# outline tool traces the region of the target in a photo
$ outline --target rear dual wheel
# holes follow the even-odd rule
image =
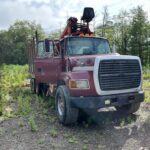
[[[32,78],[30,80],[30,87],[32,92],[38,94],[36,95],[40,95],[42,92],[42,84],[37,82],[36,79]]]

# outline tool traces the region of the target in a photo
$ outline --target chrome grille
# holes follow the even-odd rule
[[[99,66],[98,76],[99,78],[99,82],[101,90],[107,91],[112,90],[121,90],[125,89],[136,88],[140,85],[141,79],[141,74],[140,65],[138,60],[120,59],[113,59],[109,60],[101,60]]]

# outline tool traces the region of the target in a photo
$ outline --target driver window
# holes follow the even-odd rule
[[[53,53],[53,47],[54,49],[53,42],[48,39],[45,39],[44,43],[45,41],[45,50],[44,57],[51,57]]]
[[[45,52],[44,47],[44,42],[42,41],[43,42],[39,42],[38,45],[37,50],[38,48],[37,54],[40,58],[41,57],[44,55],[44,50]]]
[[[46,51],[45,55],[50,56],[52,56],[54,47],[53,44],[53,42],[52,41],[48,41],[48,45],[45,44],[45,47]]]

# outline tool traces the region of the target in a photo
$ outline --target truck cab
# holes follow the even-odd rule
[[[35,45],[35,39],[33,39],[32,50],[30,50],[29,69],[32,76],[31,81],[31,90],[38,94],[43,93],[47,96],[55,96],[55,102],[56,110],[59,122],[65,125],[71,124],[76,122],[80,115],[80,111],[87,109],[97,110],[101,108],[113,106],[119,111],[128,114],[136,112],[139,108],[141,103],[144,99],[144,95],[142,89],[142,66],[139,57],[135,56],[120,55],[111,51],[108,40],[104,38],[94,36],[94,34],[90,32],[86,33],[87,34],[78,32],[77,36],[73,34],[71,35],[61,36],[61,39],[57,40],[52,40],[46,39],[42,41],[37,41]],[[64,32],[65,35],[68,31],[68,27]]]

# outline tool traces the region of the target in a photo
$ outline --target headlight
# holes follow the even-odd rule
[[[90,88],[89,85],[89,81],[86,79],[82,79],[80,80],[69,80],[69,88],[72,89],[89,89]]]

